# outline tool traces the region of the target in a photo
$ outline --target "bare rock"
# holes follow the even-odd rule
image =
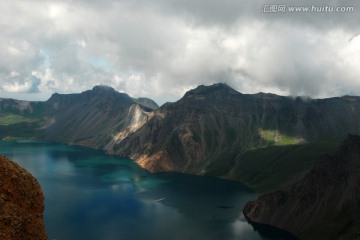
[[[40,186],[36,179],[28,172],[17,164],[11,161],[4,156],[0,156],[0,235],[0,239],[5,240],[9,239],[35,240],[33,239],[40,240],[47,239],[44,222],[43,221],[44,197]]]

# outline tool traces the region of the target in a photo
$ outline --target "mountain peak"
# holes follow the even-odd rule
[[[233,94],[239,94],[239,92],[235,91],[235,90],[224,83],[217,83],[209,86],[201,85],[194,89],[189,91],[185,94],[185,96],[196,95],[200,95],[209,94],[215,92],[223,92]]]
[[[103,96],[115,98],[120,98],[125,101],[129,103],[133,103],[134,102],[133,100],[128,94],[119,92],[113,88],[109,86],[105,85],[96,85],[98,86],[94,86],[92,90],[84,92],[87,93],[87,92],[94,96],[100,96],[105,97]]]
[[[101,92],[115,92],[117,91],[113,88],[109,86],[105,85],[97,85],[93,87],[92,91]]]
[[[139,98],[133,99],[135,102],[143,106],[152,110],[153,110],[159,107],[157,103],[151,99],[142,97]]]

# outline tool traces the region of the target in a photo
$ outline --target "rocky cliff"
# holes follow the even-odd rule
[[[201,86],[189,91],[177,102],[165,104],[159,108],[152,100],[142,98],[134,99],[107,86],[97,86],[90,90],[77,94],[54,94],[47,102],[30,102],[7,99],[0,99],[0,138],[34,138],[72,144],[76,144],[105,150],[109,153],[132,158],[143,167],[153,172],[170,171],[202,175],[223,176],[233,179],[239,179],[259,191],[265,191],[284,182],[289,182],[302,174],[312,166],[315,159],[324,152],[328,151],[334,142],[340,142],[348,133],[360,135],[360,98],[348,96],[324,99],[315,99],[295,97],[286,97],[263,93],[255,94],[241,94],[225,84],[215,84],[211,86]]]
[[[111,151],[123,156],[127,156],[133,159],[143,167],[155,172],[160,171],[172,171],[196,174],[206,174],[218,176],[228,174],[232,171],[246,149],[252,149],[265,146],[295,144],[325,140],[337,140],[345,137],[347,133],[360,133],[360,97],[344,97],[324,99],[310,99],[286,97],[263,93],[250,95],[237,92],[225,84],[216,84],[211,86],[201,86],[186,93],[183,98],[174,103],[168,103],[155,110],[151,119],[138,130],[115,142]]]
[[[247,218],[254,222],[272,225],[290,232],[302,239],[360,239],[360,136],[350,136],[342,143],[339,150],[332,156],[325,155],[319,160],[311,171],[300,181],[289,188],[260,196],[256,201],[250,202],[246,205],[243,211]]]
[[[151,109],[140,104],[126,94],[120,93],[109,87],[103,86],[95,86],[92,90],[84,92],[80,94],[65,95],[55,94],[46,102],[47,112],[53,112],[48,119],[43,128],[43,134],[45,139],[66,143],[70,143],[87,146],[95,148],[102,149],[120,132],[128,128],[135,118],[138,120],[137,125],[139,126],[145,123]]]
[[[34,177],[24,169],[9,160],[5,156],[0,156],[0,235],[0,239],[5,240],[12,240],[16,239],[33,240],[35,239],[40,240],[47,239],[43,220],[44,198],[40,186]]]
[[[156,103],[149,99],[145,98],[134,99],[126,94],[118,92],[112,88],[105,86],[96,86],[92,89],[78,94],[53,94],[49,100],[45,102],[30,102],[7,99],[0,99],[0,137],[36,138],[51,141],[81,145],[99,149],[102,149],[114,140],[113,138],[118,139],[117,135],[124,131],[130,132],[134,131],[134,126],[138,127],[145,123],[151,114],[150,112],[157,107]]]

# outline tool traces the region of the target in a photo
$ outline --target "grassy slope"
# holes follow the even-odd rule
[[[302,177],[307,170],[311,169],[314,164],[321,155],[334,153],[340,141],[324,141],[308,143],[303,143],[302,139],[297,138],[286,135],[274,130],[260,130],[259,133],[263,141],[262,146],[246,149],[241,152],[241,148],[225,150],[219,157],[209,164],[206,171],[206,175],[215,176],[225,176],[239,180],[245,183],[259,193],[272,191],[292,183]]]
[[[339,143],[335,141],[324,141],[322,142],[318,142],[302,144],[277,146],[277,145],[248,150],[243,153],[237,163],[235,169],[235,178],[247,184],[258,192],[264,192],[271,191],[295,181],[311,168],[319,157],[324,154],[331,154],[335,152]]]
[[[283,134],[282,135],[279,131],[273,130],[260,130],[259,133],[262,138],[267,144],[268,145],[283,146],[299,144],[301,141],[302,140],[291,136],[290,136]]]
[[[9,138],[41,138],[41,130],[39,130],[42,124],[45,120],[44,118],[36,117],[32,115],[28,115],[22,114],[23,115],[15,114],[7,114],[0,117],[0,139]]]
[[[7,114],[3,116],[0,116],[0,125],[2,126],[6,126],[15,124],[20,123],[29,123],[39,120],[37,119],[29,116],[14,114]]]

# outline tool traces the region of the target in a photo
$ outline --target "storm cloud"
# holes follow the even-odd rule
[[[177,100],[188,90],[201,84],[224,82],[243,93],[270,92],[285,95],[303,95],[313,97],[327,97],[347,94],[360,95],[360,4],[357,0],[322,1],[310,0],[299,1],[289,0],[285,1],[286,12],[266,12],[267,7],[284,5],[284,1],[273,0],[261,1],[229,0],[222,1],[212,0],[161,0],[147,1],[143,0],[129,1],[110,0],[74,1],[16,0],[0,2],[0,54],[0,97],[9,97],[33,100],[46,100],[53,92],[68,93],[84,91],[98,84],[108,85],[136,97],[143,96],[150,97],[160,103]],[[289,8],[294,6],[343,7],[354,7],[352,12],[291,12]]]

